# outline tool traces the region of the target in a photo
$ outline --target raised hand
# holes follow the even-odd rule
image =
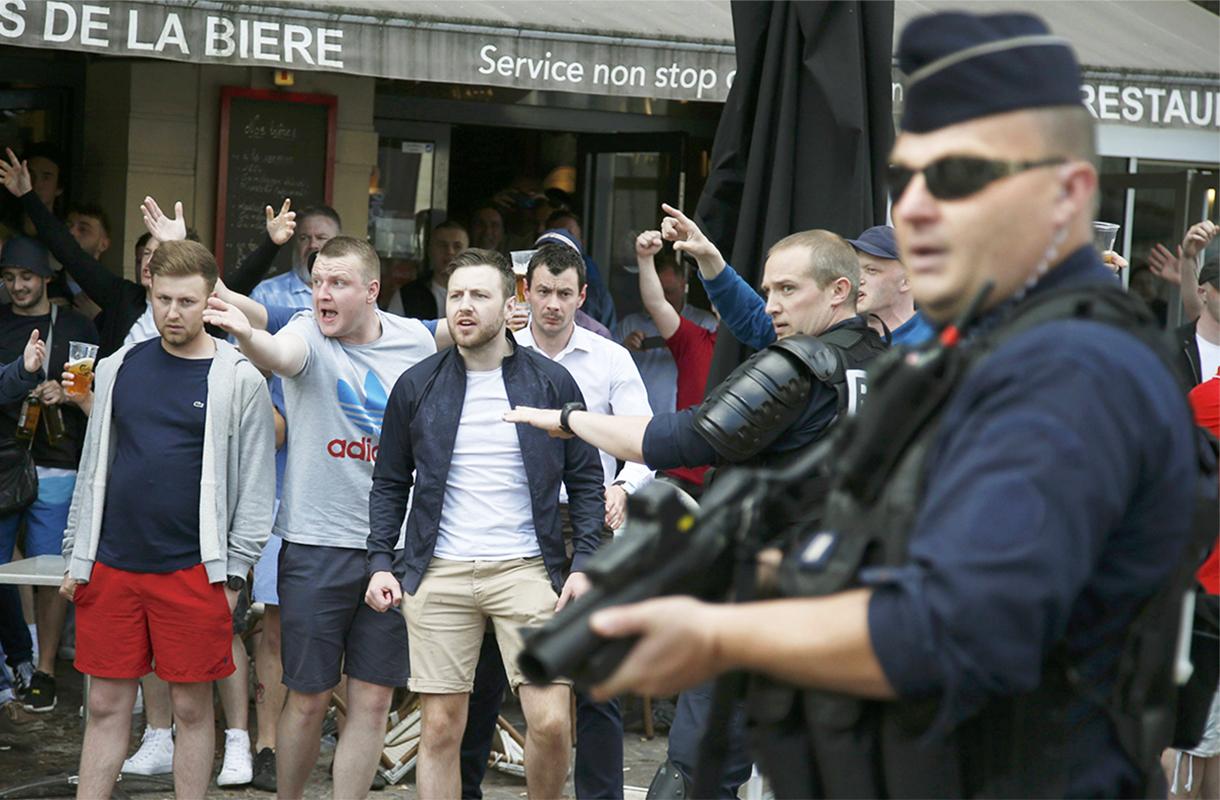
[[[663,248],[662,232],[655,230],[649,230],[641,233],[636,237],[635,244],[635,251],[637,259],[652,258]]]
[[[1178,246],[1176,256],[1163,245],[1158,243],[1148,254],[1148,265],[1151,272],[1156,276],[1161,279],[1174,284],[1180,284],[1179,260],[1182,256],[1182,246]]]
[[[240,343],[252,335],[253,329],[251,323],[244,313],[235,306],[227,303],[214,295],[208,298],[207,307],[203,313],[203,322],[219,328],[235,337]]]
[[[172,219],[166,216],[154,199],[150,196],[146,196],[140,207],[145,225],[150,234],[160,242],[185,240],[187,235],[187,229],[184,216],[182,201],[176,202],[174,207],[175,215]]]
[[[41,341],[39,332],[36,328],[31,333],[23,352],[23,365],[26,372],[31,373],[39,371],[42,367],[46,357],[46,347],[45,342]]]
[[[26,162],[19,161],[11,148],[5,148],[7,159],[0,159],[0,180],[8,191],[16,197],[20,197],[32,190],[32,183]]]
[[[286,198],[278,214],[275,213],[273,207],[269,205],[265,207],[266,223],[266,232],[275,244],[283,245],[290,241],[295,231],[296,223],[295,224],[296,212],[290,210],[291,198]]]
[[[1194,259],[1207,246],[1220,230],[1217,225],[1209,220],[1205,220],[1194,225],[1189,229],[1183,239],[1180,251],[1184,257]]]
[[[662,204],[661,208],[668,216],[662,221],[661,230],[662,237],[667,241],[673,242],[675,251],[688,253],[697,259],[704,258],[720,259],[721,255],[716,247],[702,232],[695,223],[679,210],[667,204]]]

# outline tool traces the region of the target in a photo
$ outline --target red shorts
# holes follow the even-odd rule
[[[95,562],[89,582],[77,585],[73,602],[76,609],[76,669],[82,673],[101,678],[134,679],[153,671],[167,683],[211,682],[231,675],[235,669],[232,657],[232,620],[223,583],[209,584],[204,565],[167,573],[138,573],[115,569]]]

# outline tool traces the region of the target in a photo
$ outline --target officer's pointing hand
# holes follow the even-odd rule
[[[570,434],[565,433],[560,426],[560,410],[540,409],[523,406],[517,406],[504,414],[502,418],[505,422],[527,424],[548,432],[552,437],[561,438],[572,438]]]
[[[666,695],[697,685],[723,670],[719,662],[714,631],[714,607],[688,597],[666,597],[596,612],[589,622],[595,633],[606,638],[638,636],[639,640],[613,675],[591,691],[597,701],[604,701],[626,691],[644,695]]]
[[[370,578],[365,597],[366,604],[377,612],[382,613],[393,607],[400,606],[402,599],[401,585],[391,572],[380,571],[373,574]]]

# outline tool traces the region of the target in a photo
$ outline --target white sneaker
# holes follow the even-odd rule
[[[171,774],[173,769],[174,744],[171,729],[157,729],[146,727],[140,747],[135,754],[125,760],[120,772],[143,775]]]
[[[216,780],[218,786],[232,786],[249,784],[253,776],[253,759],[248,732],[240,729],[226,729],[225,734],[225,747],[222,767]]]

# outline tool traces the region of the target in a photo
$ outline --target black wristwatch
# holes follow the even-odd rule
[[[569,417],[572,412],[577,411],[585,411],[586,407],[583,402],[573,402],[565,403],[562,407],[559,422],[559,426],[562,431],[570,435],[575,435],[573,430],[569,427]]]
[[[226,587],[232,591],[239,592],[245,588],[246,584],[246,579],[243,577],[235,575],[228,575],[226,582]]]

